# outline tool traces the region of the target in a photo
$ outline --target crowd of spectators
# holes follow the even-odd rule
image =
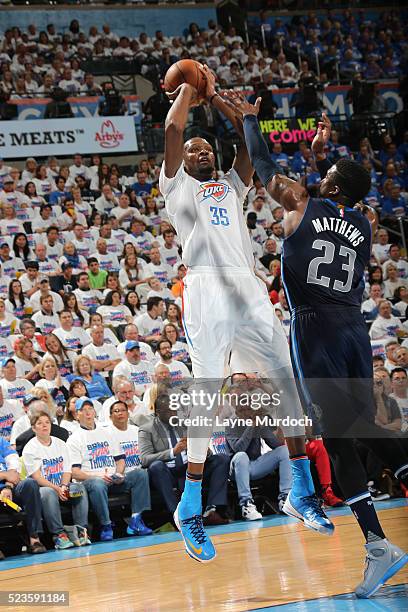
[[[204,29],[193,22],[181,36],[169,37],[158,30],[152,38],[144,32],[137,35],[117,36],[107,23],[100,29],[93,25],[85,28],[74,18],[65,32],[58,32],[52,23],[40,31],[33,23],[24,31],[17,27],[7,29],[0,37],[0,91],[14,99],[29,96],[47,96],[58,86],[69,94],[99,95],[101,91],[92,74],[83,70],[83,64],[89,60],[132,60],[140,73],[156,79],[163,77],[169,67],[178,60],[191,58],[207,64],[216,73],[221,86],[255,86],[261,84],[267,88],[295,86],[318,73],[323,84],[340,77],[348,82],[358,73],[367,79],[398,79],[406,72],[407,54],[407,33],[399,13],[392,11],[379,14],[376,20],[368,20],[362,12],[354,13],[347,9],[339,13],[329,10],[324,14],[309,13],[303,16],[295,15],[288,24],[277,18],[265,18],[263,22],[263,37],[257,29],[244,39],[232,25],[225,31],[212,19]],[[319,57],[319,71],[315,59]]]

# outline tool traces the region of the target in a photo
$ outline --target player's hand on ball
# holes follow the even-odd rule
[[[223,92],[222,96],[227,105],[231,108],[243,119],[247,115],[253,115],[257,116],[259,112],[260,106],[262,100],[259,96],[256,100],[255,104],[250,104],[243,94],[234,90],[228,90]]]
[[[166,92],[166,94],[170,100],[174,101],[179,95],[182,91],[190,91],[191,95],[190,107],[196,106],[200,104],[200,99],[199,101],[197,90],[191,85],[187,83],[183,83],[177,87],[173,92]]]
[[[208,101],[215,93],[216,76],[207,65],[203,64],[201,67],[201,70],[205,78],[206,82],[206,87],[205,96]]]

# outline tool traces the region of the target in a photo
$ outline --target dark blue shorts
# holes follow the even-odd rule
[[[310,404],[317,405],[315,415],[320,422],[320,428],[325,435],[340,436],[351,433],[356,437],[364,423],[373,423],[375,414],[372,380],[373,376],[371,346],[365,322],[358,308],[322,306],[318,308],[301,307],[292,314],[291,333],[291,354],[295,375],[299,380],[302,399],[310,411]]]

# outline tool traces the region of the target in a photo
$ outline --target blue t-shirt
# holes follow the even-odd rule
[[[8,440],[0,436],[0,471],[7,471],[8,469],[6,461],[6,457],[12,454],[17,454],[15,450],[11,446]],[[5,481],[0,481],[0,489],[5,487]]]

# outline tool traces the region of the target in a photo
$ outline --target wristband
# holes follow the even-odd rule
[[[214,98],[214,97],[218,96],[218,93],[214,93],[210,98],[209,101],[209,105],[212,105],[212,101]]]

